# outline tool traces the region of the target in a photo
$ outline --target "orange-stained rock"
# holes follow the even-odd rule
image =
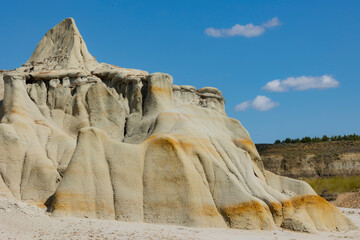
[[[270,210],[267,206],[262,206],[259,202],[255,201],[246,202],[231,206],[226,207],[221,209],[226,219],[228,220],[230,227],[244,229],[259,229],[263,230],[267,229],[271,229],[275,228],[273,219]]]

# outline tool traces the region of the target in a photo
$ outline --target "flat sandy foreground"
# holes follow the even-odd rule
[[[238,239],[255,240],[281,239],[294,240],[302,239],[307,240],[332,239],[360,239],[360,230],[345,232],[321,232],[313,234],[293,232],[281,229],[269,231],[252,231],[228,229],[202,228],[193,228],[180,226],[122,222],[113,220],[103,220],[67,217],[57,218],[49,216],[41,209],[29,204],[4,198],[0,198],[0,240],[11,239],[95,239],[172,239],[177,240],[182,239],[186,240],[201,239],[207,240],[211,239],[226,240]],[[341,208],[341,210],[360,228],[360,209]]]

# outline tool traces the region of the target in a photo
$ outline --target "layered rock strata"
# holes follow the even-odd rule
[[[164,73],[148,73],[140,70],[126,69],[98,62],[90,54],[72,18],[63,21],[49,31],[41,41],[27,63],[20,68],[9,72],[2,72],[5,86],[5,93],[1,111],[0,138],[0,195],[47,206],[54,216],[68,215],[72,216],[209,227],[228,227],[246,229],[270,229],[281,227],[293,230],[311,232],[319,230],[347,230],[357,228],[339,210],[315,194],[309,185],[301,181],[275,175],[265,170],[260,157],[248,133],[237,119],[227,118],[224,107],[224,98],[218,89],[208,87],[199,89],[189,86],[175,86],[171,76]]]
[[[336,141],[332,142],[307,143],[287,144],[257,144],[257,148],[263,161],[265,169],[280,175],[297,178],[320,177],[343,176],[353,176],[360,175],[360,141]]]

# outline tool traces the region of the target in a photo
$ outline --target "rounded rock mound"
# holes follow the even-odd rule
[[[272,229],[280,227],[297,231],[307,232],[355,229],[355,225],[336,208],[317,195],[309,185],[304,182],[276,175],[265,170],[260,157],[248,133],[238,120],[227,117],[224,106],[225,101],[219,89],[208,87],[197,89],[191,86],[175,86],[169,74],[121,68],[109,64],[99,63],[90,55],[73,19],[66,19],[49,31],[41,41],[32,56],[24,66],[12,71],[1,72],[5,91],[1,114],[0,133],[0,195],[44,206],[55,216],[72,216],[209,227],[228,227],[246,229]]]

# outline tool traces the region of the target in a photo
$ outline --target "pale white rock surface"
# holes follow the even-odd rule
[[[31,65],[35,71],[40,70],[69,69],[68,68],[82,69],[90,71],[94,69],[98,64],[95,58],[88,52],[87,47],[81,36],[73,19],[69,18],[63,21],[47,32],[36,48],[34,52],[25,65]]]
[[[144,71],[117,67],[109,64],[99,63],[90,55],[73,19],[69,18],[61,22],[46,34],[26,64],[14,71],[2,71],[5,93],[1,108],[0,139],[0,195],[9,198],[13,198],[45,207],[54,216],[71,216],[199,227],[233,228],[259,230],[284,228],[304,232],[331,231],[346,231],[358,228],[341,211],[317,195],[306,182],[278,176],[265,171],[260,157],[248,133],[238,120],[226,117],[224,105],[225,101],[219,89],[208,87],[197,89],[191,86],[173,86],[173,78],[167,73],[148,73]]]

